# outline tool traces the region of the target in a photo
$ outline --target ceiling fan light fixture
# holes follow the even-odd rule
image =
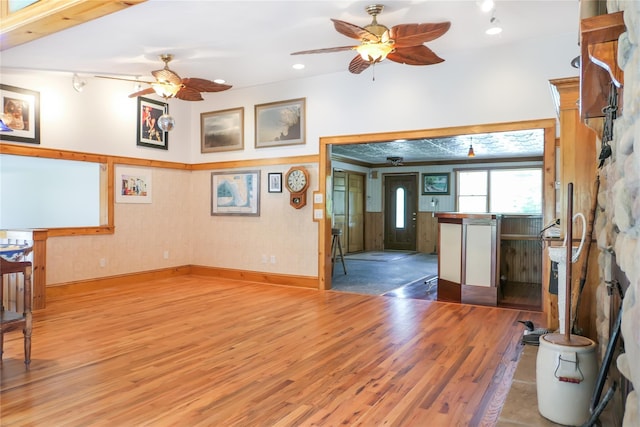
[[[364,42],[356,48],[357,52],[359,53],[363,60],[373,63],[379,62],[385,59],[389,53],[391,53],[394,49],[392,43],[378,42]]]
[[[181,85],[177,85],[169,82],[155,82],[150,84],[156,94],[164,98],[170,98],[175,96],[181,88]]]

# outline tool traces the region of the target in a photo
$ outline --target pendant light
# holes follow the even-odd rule
[[[475,157],[475,155],[472,143],[472,137],[471,139],[467,156],[470,157]]]

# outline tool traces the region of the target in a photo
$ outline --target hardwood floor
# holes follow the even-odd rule
[[[509,386],[520,350],[522,327],[516,320],[531,319],[540,324],[540,313],[400,298],[362,295],[257,284],[195,276],[181,276],[49,300],[46,310],[35,313],[31,369],[24,366],[20,332],[7,333],[1,374],[0,409],[2,426],[102,426],[174,425],[189,426],[305,426],[315,425],[472,426],[495,424]]]

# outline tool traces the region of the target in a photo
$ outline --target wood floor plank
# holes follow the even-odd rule
[[[22,362],[22,338],[20,332],[7,333],[0,379],[0,407],[3,426],[46,425],[87,426],[190,425],[259,426],[410,425],[488,425],[497,418],[506,394],[502,385],[510,383],[523,326],[516,321],[530,319],[540,325],[540,313],[410,299],[350,294],[289,287],[270,286],[210,277],[183,276],[120,286],[50,300],[45,310],[35,313],[31,367],[27,370]]]

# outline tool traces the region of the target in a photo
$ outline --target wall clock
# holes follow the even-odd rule
[[[286,173],[285,180],[285,184],[290,193],[290,205],[295,208],[299,209],[306,205],[306,193],[309,186],[309,176],[308,172],[304,167],[298,166],[294,166]]]

